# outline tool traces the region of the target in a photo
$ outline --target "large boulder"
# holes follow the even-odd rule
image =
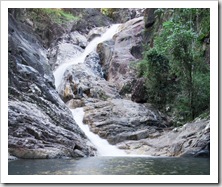
[[[152,136],[146,138],[138,141],[126,141],[123,143],[118,144],[118,147],[126,150],[127,152],[135,154],[139,154],[155,156],[164,156],[197,157],[210,157],[210,125],[209,120],[197,120],[186,124],[181,127],[179,127],[172,129],[166,129],[161,133],[157,134],[157,133]]]
[[[160,131],[164,128],[169,125],[169,124],[158,111],[156,111],[144,105],[133,102],[129,100],[121,99],[110,99],[106,101],[102,101],[94,103],[88,103],[84,109],[85,111],[84,122],[90,126],[91,131],[97,134],[101,137],[107,139],[109,143],[114,144],[128,140],[138,140],[146,138]]]
[[[113,55],[114,49],[114,44],[115,44],[114,40],[108,40],[110,41],[105,41],[101,43],[98,44],[97,49],[97,53],[98,53],[100,58],[100,62],[104,76],[105,79],[107,80],[109,72],[110,63]]]
[[[8,34],[9,45],[8,52],[9,59],[8,64],[8,120],[8,148],[10,155],[22,158],[50,158],[73,157],[93,156],[95,150],[83,132],[77,125],[72,116],[72,113],[62,101],[55,89],[53,75],[47,62],[46,51],[42,46],[41,42],[33,32],[32,28],[14,19],[14,17],[9,13],[8,29],[9,33]]]
[[[142,58],[143,44],[143,38],[144,24],[143,17],[139,17],[131,20],[121,25],[120,25],[118,33],[114,35],[113,39],[115,43],[111,41],[102,43],[98,46],[97,51],[102,59],[101,64],[102,62],[102,67],[105,71],[106,77],[109,82],[114,83],[119,91],[120,91],[129,85],[132,86],[135,82],[136,77],[136,73],[134,65],[136,62]],[[127,93],[131,93],[131,90]],[[122,95],[127,94],[126,92]]]
[[[108,26],[112,24],[112,19],[109,18],[102,14],[99,10],[100,9],[89,8],[85,9],[84,7],[83,9],[77,8],[79,9],[73,8],[68,8],[70,9],[66,9],[76,16],[78,16],[80,19],[74,24],[73,25],[71,31],[77,31],[81,33],[82,34],[88,34],[90,30],[96,27]]]
[[[91,52],[86,58],[84,62],[85,63],[79,63],[68,67],[63,76],[60,85],[57,89],[59,94],[63,101],[69,103],[68,105],[73,107],[71,108],[76,108],[73,106],[80,106],[84,105],[85,102],[91,101],[90,97],[91,98],[93,99],[106,100],[109,98],[119,98],[120,96],[114,85],[108,82],[103,78],[103,74],[101,70],[101,66],[99,64],[100,59],[99,58],[98,54],[94,52]],[[73,101],[75,100],[81,105],[78,105]],[[82,103],[77,100],[82,99]],[[72,106],[70,103],[73,103]]]
[[[115,23],[124,23],[132,19],[143,16],[144,12],[144,8],[117,8],[113,11],[112,15],[112,19],[113,19]]]
[[[53,71],[54,70],[61,64],[69,62],[73,60],[81,54],[84,50],[88,43],[87,40],[87,38],[83,35],[76,31],[72,32],[71,31],[68,35],[67,32],[57,39],[53,47],[49,48],[48,51],[47,58],[49,59],[49,63]]]

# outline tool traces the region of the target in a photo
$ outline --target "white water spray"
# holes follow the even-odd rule
[[[97,37],[92,40],[87,46],[84,52],[77,57],[75,57],[67,62],[63,64],[62,64],[54,71],[55,83],[56,88],[58,88],[62,80],[63,75],[67,68],[72,65],[80,63],[83,63],[87,55],[89,54],[96,49],[97,45],[102,42],[108,40],[112,39],[113,35],[117,33],[119,28],[120,24],[114,24],[116,25],[112,25],[101,37]]]
[[[78,108],[76,109],[71,109],[73,116],[76,122],[79,126],[85,133],[86,135],[93,144],[97,149],[98,153],[98,156],[125,156],[126,154],[125,152],[119,149],[114,146],[109,144],[107,140],[103,139],[102,139],[97,135],[91,132],[88,126],[83,124],[83,119],[84,113],[83,108]]]
[[[98,153],[98,156],[124,156],[127,154],[122,150],[121,150],[114,146],[109,144],[107,140],[103,139],[102,139],[97,135],[91,132],[88,126],[83,124],[83,119],[84,113],[83,108],[79,108],[75,109],[70,109],[76,122],[86,135],[92,143],[97,149]],[[94,39],[89,43],[84,52],[77,57],[74,57],[67,62],[63,64],[62,64],[55,70],[54,74],[55,80],[55,85],[57,89],[61,83],[63,75],[67,68],[72,65],[80,63],[83,63],[87,55],[89,54],[96,49],[96,46],[100,43],[104,41],[112,39],[113,35],[117,33],[118,32],[119,24],[117,24],[112,26],[100,37],[98,37]]]

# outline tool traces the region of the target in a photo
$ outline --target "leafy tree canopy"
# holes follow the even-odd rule
[[[210,18],[209,9],[170,9],[172,14],[169,19],[162,23],[161,31],[154,37],[154,47],[145,49],[143,60],[138,64],[139,75],[145,77],[147,81],[146,82],[148,98],[148,102],[152,102],[160,109],[164,109],[170,105],[173,110],[173,114],[177,116],[182,120],[189,120],[193,119],[209,108],[210,88],[210,80],[209,65],[204,61],[203,38],[208,37],[210,30]],[[156,11],[159,21],[161,17],[163,18],[164,11],[162,9]]]

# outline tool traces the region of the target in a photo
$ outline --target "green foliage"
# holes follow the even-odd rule
[[[210,108],[210,104],[209,100],[210,96],[210,73],[209,71],[205,73],[201,72],[198,72],[194,74],[194,78],[193,82],[194,86],[193,85],[194,91],[193,89],[194,95],[194,102],[195,104],[193,109],[194,111],[195,117],[199,115],[204,111]]]
[[[32,9],[32,17],[37,20],[40,21],[45,19],[49,19],[53,22],[58,24],[62,24],[71,21],[80,19],[79,18],[74,16],[70,13],[63,10],[64,9],[47,8],[41,8],[43,9],[38,8],[36,9]]]
[[[138,68],[140,76],[143,76],[147,78],[146,83],[147,90],[148,94],[148,101],[151,102],[157,106],[159,107],[157,108],[163,109],[165,106],[169,98],[169,92],[168,92],[171,86],[169,79],[170,76],[169,71],[169,60],[164,56],[158,53],[155,48],[152,49],[144,53],[144,59],[138,64]]]
[[[145,51],[143,60],[139,63],[138,70],[140,76],[146,77],[147,87],[147,93],[149,97],[148,101],[153,103],[161,109],[168,105],[173,105],[174,114],[182,120],[190,120],[201,114],[201,112],[209,108],[210,88],[210,74],[208,65],[204,62],[203,49],[201,41],[202,37],[209,34],[209,9],[171,9],[172,15],[169,19],[162,24],[162,29],[158,35],[154,39],[154,48]],[[157,16],[163,15],[163,9],[156,11]]]
[[[111,18],[113,18],[113,13],[118,9],[116,8],[101,8],[100,10],[102,14],[103,14]]]

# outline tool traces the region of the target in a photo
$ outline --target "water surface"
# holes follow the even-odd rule
[[[206,158],[184,158],[144,157],[105,157],[95,157],[76,159],[26,159],[11,161],[9,161],[9,175],[210,175],[210,159]]]

